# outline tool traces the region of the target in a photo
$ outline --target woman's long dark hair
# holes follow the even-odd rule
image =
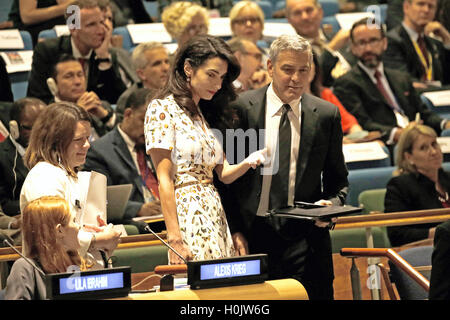
[[[209,59],[219,57],[228,63],[228,69],[223,81],[221,89],[217,92],[211,100],[200,100],[199,106],[202,113],[210,127],[220,129],[230,128],[235,117],[228,105],[232,101],[237,97],[232,83],[240,75],[240,65],[225,41],[220,38],[208,35],[201,35],[193,38],[182,47],[178,49],[171,71],[167,86],[160,93],[159,98],[164,98],[171,94],[173,94],[175,100],[193,119],[200,115],[197,108],[192,98],[192,93],[187,81],[187,77],[184,71],[184,64],[187,59],[194,70],[198,68]]]
[[[313,62],[315,66],[315,74],[313,79],[310,85],[310,89],[312,94],[320,98],[324,87],[322,84],[323,82],[323,78],[318,59],[314,53],[313,56]]]

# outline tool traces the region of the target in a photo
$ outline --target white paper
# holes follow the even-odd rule
[[[98,226],[97,216],[100,216],[106,223],[107,219],[106,210],[107,188],[107,181],[106,176],[97,172],[94,171],[90,172],[79,172],[78,175],[79,182],[82,184],[82,190],[85,190],[86,196],[81,198],[85,200],[84,209],[85,207],[83,221],[82,219],[83,224],[88,224]]]
[[[353,24],[358,21],[364,18],[369,17],[375,18],[375,16],[373,12],[356,12],[352,13],[340,13],[335,15],[336,18],[342,30],[350,30]]]
[[[67,25],[57,25],[53,27],[56,33],[57,38],[58,37],[66,35],[70,35],[70,31]]]
[[[213,18],[209,20],[209,23],[208,34],[211,35],[220,37],[225,36],[232,36],[231,26],[230,25],[230,21],[228,17],[224,17],[222,18]]]
[[[378,142],[369,142],[365,143],[361,143],[343,144],[343,151],[345,162],[367,161],[374,160],[379,160],[387,158],[388,156],[384,151]]]
[[[151,221],[155,220],[164,219],[162,214],[159,215],[148,216],[144,216],[134,217],[133,220],[136,221]]]
[[[441,148],[442,153],[450,153],[450,137],[437,137],[437,141],[439,144]]]
[[[151,41],[155,41],[164,43],[168,43],[172,42],[172,38],[165,28],[162,23],[145,23],[141,24],[131,24],[127,25],[127,28],[133,43],[137,44]]]
[[[176,43],[165,43],[164,46],[169,52],[169,54],[174,54],[176,51],[178,47],[178,44]]]
[[[6,68],[8,73],[24,72],[31,70],[33,51],[31,50],[22,50],[24,51],[19,51],[1,52],[0,54],[5,62],[6,64]]]
[[[438,91],[426,92],[422,93],[425,97],[429,99],[435,107],[448,106],[450,106],[450,90],[441,90],[443,91]]]
[[[267,22],[269,23],[265,23],[264,27],[263,34],[266,37],[277,38],[282,35],[295,35],[297,34],[295,30],[290,23],[283,23]]]
[[[9,29],[5,30],[0,30],[0,49],[23,49],[24,47],[24,43],[22,38],[18,29]]]

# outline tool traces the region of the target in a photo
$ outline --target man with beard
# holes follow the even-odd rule
[[[36,98],[23,98],[14,102],[10,111],[10,120],[9,124],[10,134],[6,140],[0,143],[0,205],[3,209],[4,213],[10,216],[15,216],[20,214],[19,198],[21,189],[29,170],[24,165],[22,158],[28,145],[32,127],[39,114],[46,106],[42,101]]]
[[[365,18],[355,23],[352,27],[350,35],[352,52],[358,59],[358,63],[348,73],[337,79],[335,83],[334,92],[342,103],[353,114],[364,129],[370,131],[379,131],[383,133],[383,138],[387,145],[394,145],[398,140],[403,129],[417,118],[418,113],[422,122],[435,129],[438,134],[444,129],[450,128],[450,122],[440,117],[427,108],[422,102],[418,94],[413,87],[411,77],[406,73],[384,67],[381,58],[387,47],[387,39],[381,26],[374,23],[371,19]]]

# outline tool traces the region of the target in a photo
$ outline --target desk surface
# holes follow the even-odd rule
[[[234,286],[219,288],[195,290],[183,289],[172,291],[155,292],[151,293],[131,294],[127,297],[120,299],[131,300],[308,300],[307,292],[301,283],[293,279],[284,279],[280,280],[273,280],[258,284]]]

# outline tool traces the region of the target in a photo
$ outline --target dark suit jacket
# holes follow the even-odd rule
[[[332,104],[308,94],[304,94],[302,99],[301,114],[301,139],[297,165],[297,171],[295,197],[296,201],[314,202],[321,199],[328,199],[337,205],[343,205],[346,196],[348,183],[347,176],[348,172],[344,160],[342,149],[342,132],[339,111]],[[232,188],[239,204],[238,215],[233,214],[231,226],[241,229],[245,233],[252,229],[252,224],[255,218],[261,194],[263,177],[261,173],[261,166],[255,170],[250,170],[243,176],[233,183]],[[267,86],[260,89],[244,92],[232,105],[237,108],[241,119],[241,128],[245,130],[252,128],[257,130],[265,128],[266,91]],[[285,235],[289,237],[303,236],[289,227]],[[286,225],[295,225],[295,223],[290,223]]]
[[[443,208],[439,199],[433,182],[422,174],[415,174],[409,173],[393,177],[387,184],[387,190],[385,198],[385,212],[396,212],[416,210],[421,210]],[[409,242],[419,241],[428,238],[429,229],[437,225],[437,223],[412,225],[388,227],[388,236],[393,246],[399,246]],[[444,189],[450,191],[450,175],[442,170],[439,173],[439,180]]]
[[[84,170],[93,170],[103,174],[107,177],[107,185],[133,184],[133,189],[128,203],[125,210],[124,219],[131,219],[136,216],[144,202],[144,196],[142,192],[142,180],[126,144],[116,127],[110,132],[98,140],[94,142],[88,152],[86,161],[84,166]]]
[[[16,156],[16,148],[11,141],[10,138],[8,138],[0,144],[0,204],[5,214],[12,216],[20,214],[19,198],[21,189],[29,170],[25,166],[21,156],[17,152],[16,166],[14,171],[14,160]],[[16,187],[13,194],[14,185]]]
[[[398,25],[387,33],[388,43],[388,47],[385,53],[385,57],[384,62],[387,67],[398,70],[407,72],[416,81],[420,81],[424,73],[424,70],[412,42],[411,41],[407,32],[402,25]],[[450,62],[450,50],[446,50],[441,42],[430,37],[426,36],[424,37],[427,49],[432,54],[433,79],[441,81],[444,84],[450,84],[450,75],[448,71],[448,66]]]
[[[437,226],[434,239],[434,249],[432,255],[432,266],[430,283],[429,300],[450,300],[450,278],[448,275],[448,271],[450,268],[450,221],[447,221]]]
[[[349,72],[335,80],[334,93],[339,99],[349,112],[353,114],[364,129],[370,131],[379,131],[386,134],[385,137],[387,139],[391,130],[397,126],[395,115],[391,107],[364,70],[356,64]],[[415,120],[416,113],[419,112],[424,123],[434,129],[440,135],[442,118],[427,108],[422,102],[416,91],[412,85],[411,79],[408,74],[388,68],[384,68],[385,75],[395,96],[398,103],[403,110],[410,121]]]
[[[54,66],[59,56],[65,53],[72,54],[71,38],[69,35],[56,38],[48,39],[37,44],[34,50],[32,64],[32,69],[30,73],[27,96],[36,97],[47,103],[53,98],[47,86],[46,79],[50,77]],[[96,92],[100,99],[105,100],[114,105],[119,97],[126,87],[121,78],[118,68],[117,55],[115,51],[111,50],[112,63],[112,67],[101,72],[98,68],[98,63],[95,59],[95,51],[91,56],[89,62],[89,73],[88,78],[87,91],[92,91]]]
[[[0,94],[0,101],[9,102],[13,102],[14,100],[12,91],[11,86],[11,82],[6,68],[6,64],[3,58],[0,55],[0,89],[1,87]]]

